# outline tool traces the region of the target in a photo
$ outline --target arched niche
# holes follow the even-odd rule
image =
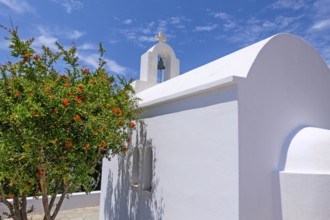
[[[147,191],[151,191],[152,190],[152,186],[153,168],[153,151],[152,147],[147,147],[145,151],[144,167],[143,172],[143,190]]]
[[[133,155],[132,172],[132,180],[131,178],[132,183],[131,183],[133,187],[137,187],[139,186],[140,166],[140,155],[139,148],[137,147],[135,147],[133,151]]]

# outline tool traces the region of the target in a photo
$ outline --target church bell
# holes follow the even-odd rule
[[[159,61],[158,62],[157,69],[160,70],[164,70],[165,68],[164,62],[162,58],[160,57]]]

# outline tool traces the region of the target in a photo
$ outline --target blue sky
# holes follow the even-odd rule
[[[316,48],[326,62],[330,67],[330,0],[232,0],[228,1],[218,0],[189,1],[167,0],[145,0],[141,1],[133,0],[0,0],[0,24],[10,26],[10,19],[18,26],[20,35],[25,39],[35,37],[34,47],[38,49],[43,44],[53,49],[55,40],[68,47],[74,41],[79,50],[79,54],[82,59],[82,66],[93,67],[97,62],[97,55],[98,43],[102,42],[106,51],[106,59],[110,73],[123,74],[130,78],[136,79],[139,77],[140,57],[144,52],[156,43],[154,36],[162,30],[167,38],[167,43],[172,46],[181,62],[181,74],[246,46],[280,32],[292,33],[302,38]],[[0,63],[8,59],[8,44],[4,39],[4,32],[0,31]]]

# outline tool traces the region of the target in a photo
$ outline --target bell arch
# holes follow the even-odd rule
[[[162,40],[151,48],[145,53],[141,56],[140,73],[140,79],[134,82],[133,81],[133,86],[137,92],[141,91],[157,84],[158,66],[159,58],[163,58],[162,59],[165,69],[163,69],[163,81],[165,81],[175,77],[179,75],[180,62],[177,58],[173,49],[167,44]]]
[[[160,42],[150,49],[144,54],[143,54],[141,58],[140,79],[141,80],[153,83],[157,83],[157,75],[158,57],[161,57],[164,63],[165,68],[164,71],[164,81],[168,80],[174,77],[179,75],[179,60],[177,59],[175,54],[173,50],[169,45],[165,43]]]

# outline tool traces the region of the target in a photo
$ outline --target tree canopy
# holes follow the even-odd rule
[[[101,43],[99,49],[100,55],[98,68],[92,71],[85,67],[81,67],[76,53],[77,49],[74,45],[67,50],[57,42],[58,50],[53,51],[43,45],[39,54],[33,47],[33,39],[24,41],[20,39],[16,28],[3,28],[9,33],[10,49],[15,62],[9,61],[0,66],[1,77],[0,84],[0,201],[7,205],[10,211],[9,215],[16,219],[26,219],[25,214],[27,209],[26,200],[27,195],[41,196],[45,212],[45,219],[55,219],[58,209],[62,202],[58,203],[53,214],[50,210],[54,205],[56,193],[62,193],[61,202],[68,193],[81,187],[88,192],[92,182],[96,164],[103,158],[128,151],[125,144],[129,139],[130,130],[135,128],[135,121],[138,117],[137,99],[129,82],[123,77],[117,77],[106,70],[103,58],[104,50]],[[57,69],[59,65],[65,65],[65,68]],[[52,195],[49,200],[46,195]],[[7,199],[13,199],[12,203]]]

